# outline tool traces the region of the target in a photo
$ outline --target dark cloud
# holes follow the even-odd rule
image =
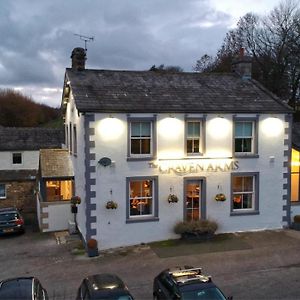
[[[204,53],[213,54],[220,45],[230,23],[230,15],[212,10],[209,6],[207,1],[195,0],[141,0],[137,1],[127,0],[42,0],[8,0],[0,2],[0,34],[1,38],[0,53],[0,81],[3,86],[11,87],[16,86],[29,87],[34,95],[33,89],[41,90],[46,87],[60,88],[63,80],[64,68],[70,66],[70,55],[73,48],[85,45],[74,33],[96,37],[94,41],[88,44],[88,59],[87,64],[88,68],[130,69],[143,70],[148,69],[154,64],[179,65],[186,71],[191,71],[194,64]],[[59,105],[60,97],[53,100],[50,104]],[[37,94],[41,95],[40,90]]]

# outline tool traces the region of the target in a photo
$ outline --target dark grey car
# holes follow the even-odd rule
[[[0,235],[18,232],[23,233],[25,232],[25,229],[24,220],[21,214],[18,209],[14,208],[3,208],[1,209],[0,210]]]
[[[12,299],[17,300],[15,299],[22,300],[48,300],[48,296],[47,292],[43,287],[37,278],[33,277],[20,277],[18,278],[14,278],[0,281],[0,299],[10,300]]]
[[[98,275],[87,276],[82,282],[78,290],[77,296],[76,300],[98,299],[98,300],[102,299],[111,300],[133,300],[133,296],[129,293],[128,289],[124,283],[117,275],[111,274],[96,274]]]

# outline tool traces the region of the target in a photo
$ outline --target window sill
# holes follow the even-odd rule
[[[291,202],[291,206],[300,206],[300,201],[291,201],[290,204]]]
[[[156,159],[152,156],[150,157],[127,157],[127,161],[148,161]]]
[[[259,155],[257,154],[234,154],[234,156],[232,157],[237,158],[259,158]]]
[[[150,216],[152,217],[147,217],[135,218],[127,219],[126,222],[127,224],[134,223],[150,222],[155,222],[159,221],[159,218],[158,217],[154,217]]]
[[[241,212],[235,211],[233,212],[232,213],[231,211],[230,216],[237,216],[252,215],[257,215],[261,213],[258,211],[245,211]]]

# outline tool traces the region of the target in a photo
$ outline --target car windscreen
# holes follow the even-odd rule
[[[186,291],[182,293],[182,295],[181,299],[186,300],[208,299],[209,300],[226,300],[226,299],[223,294],[218,288],[214,287],[209,287],[211,288],[200,289],[202,290],[196,290]]]
[[[14,220],[18,218],[18,214],[16,213],[1,213],[0,216],[0,222],[6,222]]]

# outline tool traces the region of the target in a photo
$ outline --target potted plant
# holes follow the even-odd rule
[[[214,234],[218,227],[217,223],[214,221],[200,219],[202,220],[188,221],[182,221],[177,223],[174,228],[174,232],[177,234],[180,234],[182,239],[191,240],[206,240],[211,239],[214,235]]]
[[[221,201],[222,202],[226,200],[226,196],[222,193],[218,193],[217,195],[216,193],[215,200],[217,201]]]
[[[89,257],[94,257],[99,255],[98,248],[98,244],[96,239],[91,238],[91,239],[88,240],[87,245],[87,253]]]
[[[117,209],[118,205],[117,203],[112,200],[108,201],[107,201],[106,205],[106,209]]]
[[[169,194],[167,201],[168,199],[168,203],[177,203],[178,201],[178,197],[174,194]]]
[[[293,229],[294,229],[298,231],[300,231],[300,215],[296,215],[294,216]]]

